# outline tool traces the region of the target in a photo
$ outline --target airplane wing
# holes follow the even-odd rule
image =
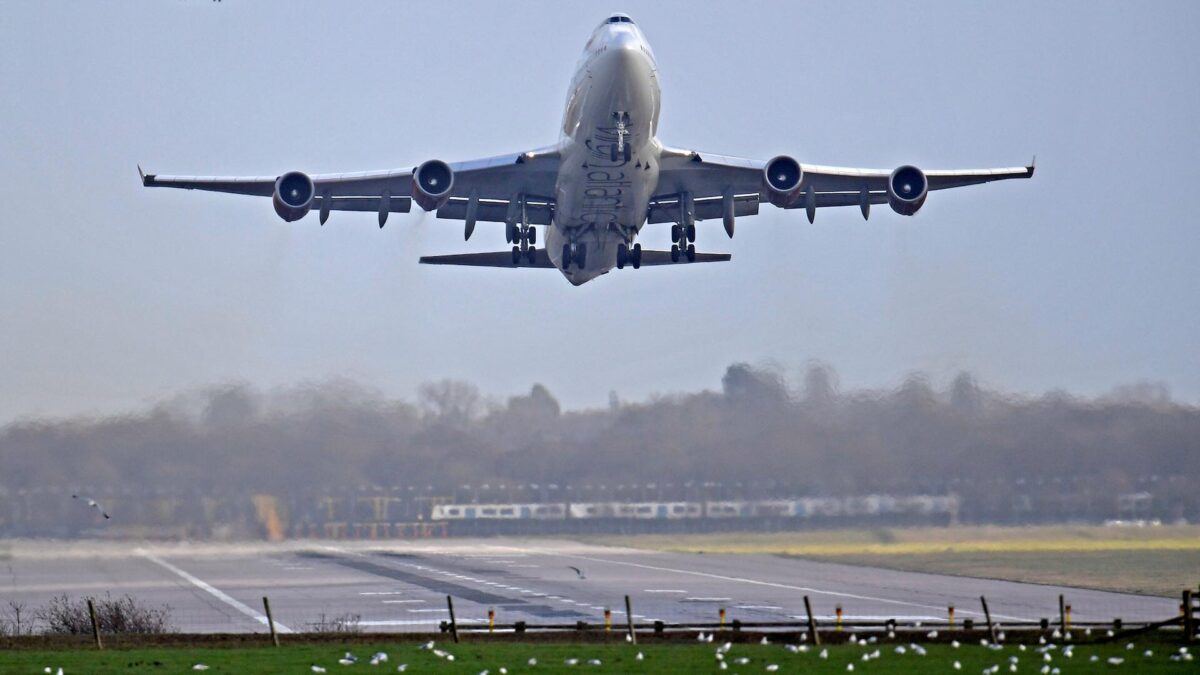
[[[514,268],[533,268],[556,269],[544,250],[536,250],[535,259],[532,263],[522,254],[519,263],[513,263],[511,251],[425,256],[418,259],[421,264]],[[668,265],[687,265],[687,261],[673,262],[669,251],[661,250],[642,250],[641,267]],[[707,253],[697,253],[695,262],[722,262],[731,260],[731,254]]]
[[[559,161],[557,148],[544,148],[527,152],[448,164],[453,171],[453,188],[449,201],[437,211],[440,218],[465,218],[467,200],[473,193],[480,199],[479,220],[491,220],[496,211],[508,212],[509,202],[524,194],[531,222],[548,221]],[[389,212],[408,212],[411,208],[413,168],[365,172],[310,175],[316,189],[311,209],[319,212],[327,210],[381,212],[385,196]],[[233,176],[192,176],[145,174],[139,167],[144,187],[167,187],[269,197],[273,195],[278,176],[237,177]]]
[[[679,222],[680,194],[692,195],[695,220],[719,218],[724,214],[723,199],[727,192],[734,196],[734,216],[757,214],[760,203],[767,201],[763,177],[766,161],[718,155],[695,151],[664,148],[660,162],[660,178],[656,196],[652,199],[647,222]],[[859,206],[866,216],[869,204],[887,204],[887,182],[893,170],[849,168],[802,164],[803,185],[812,187],[812,207]],[[972,170],[941,170],[925,171],[929,192],[1001,180],[1032,177],[1036,167],[1032,164],[1024,167]],[[810,205],[805,193],[785,208],[806,208]]]

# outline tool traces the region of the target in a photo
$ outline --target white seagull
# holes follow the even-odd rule
[[[89,507],[94,509],[101,513],[105,519],[110,519],[110,517],[101,506],[98,502],[90,498],[83,498],[73,494],[72,499],[84,499]]]

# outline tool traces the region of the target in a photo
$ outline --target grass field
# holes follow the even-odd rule
[[[596,538],[595,542],[656,550],[711,553],[774,554],[895,569],[1071,586],[1176,597],[1183,588],[1196,588],[1200,581],[1200,527],[1117,528],[1053,526],[1049,527],[975,527],[832,530],[776,533],[728,533],[685,535],[654,535]]]
[[[623,644],[568,645],[564,644],[486,643],[440,644],[436,647],[454,655],[453,661],[411,644],[354,645],[350,649],[359,659],[354,665],[339,665],[338,661],[346,652],[346,646],[316,645],[244,648],[112,650],[20,651],[0,652],[0,674],[55,672],[61,667],[65,675],[80,673],[96,674],[174,673],[193,672],[194,664],[205,664],[209,673],[312,673],[314,664],[332,673],[396,672],[402,663],[408,673],[454,673],[499,675],[503,667],[508,674],[597,672],[662,674],[721,672],[715,653],[720,639],[713,644],[678,644],[634,646]],[[1062,668],[1063,673],[1117,672],[1146,673],[1197,673],[1196,661],[1170,660],[1180,647],[1166,643],[1140,641],[1131,650],[1122,645],[1089,646],[1077,645],[1069,658],[1059,649],[1051,650],[1048,663],[1032,646],[1024,651],[1010,645],[995,651],[976,645],[955,648],[943,644],[926,646],[924,656],[903,644],[904,654],[897,653],[897,644],[843,645],[828,647],[827,658],[820,657],[818,648],[795,654],[780,645],[736,644],[724,657],[729,673],[776,672],[847,673],[851,666],[859,673],[978,673],[996,664],[1007,674],[1013,657],[1020,672],[1038,673],[1043,665]],[[367,662],[375,652],[386,652],[389,660],[374,667]],[[1112,657],[1124,659],[1118,666],[1106,662]],[[644,661],[635,657],[641,651]]]

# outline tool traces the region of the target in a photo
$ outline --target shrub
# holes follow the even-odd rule
[[[125,633],[142,634],[155,634],[173,632],[174,628],[170,622],[170,608],[166,606],[149,606],[141,604],[131,596],[127,595],[114,599],[107,593],[104,598],[92,598],[100,631],[107,634]],[[87,602],[88,598],[71,599],[64,594],[51,599],[48,605],[39,609],[35,616],[44,623],[46,634],[90,634],[92,630]]]

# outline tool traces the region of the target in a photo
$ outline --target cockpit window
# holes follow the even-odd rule
[[[614,15],[607,20],[607,23],[613,24],[614,23],[634,23],[630,17],[623,15]]]

